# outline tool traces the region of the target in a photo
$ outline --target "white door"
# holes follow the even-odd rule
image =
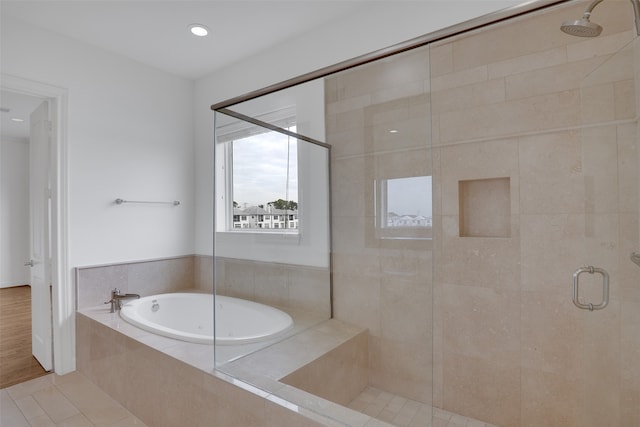
[[[50,217],[50,134],[49,108],[48,101],[44,101],[31,115],[30,150],[30,246],[31,257],[30,266],[32,313],[32,353],[45,370],[50,371],[52,367],[52,344],[51,277],[49,221]]]

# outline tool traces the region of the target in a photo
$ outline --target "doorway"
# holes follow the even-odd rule
[[[30,375],[37,376],[53,369],[51,309],[51,268],[48,261],[51,257],[50,233],[51,213],[49,207],[51,161],[50,108],[51,101],[47,99],[3,90],[1,94],[2,104],[2,145],[0,157],[2,161],[2,194],[3,206],[0,225],[3,238],[1,250],[2,266],[0,270],[0,279],[2,286],[3,324],[14,324],[14,328],[2,330],[3,353],[1,363],[4,368],[10,366],[13,374],[17,376],[13,381],[30,379]],[[10,380],[4,376],[9,372],[3,372],[3,381]]]
[[[67,89],[8,75],[2,73],[0,89],[7,92],[33,97],[42,101],[47,99],[50,110],[50,152],[49,156],[50,180],[48,202],[46,203],[50,226],[47,234],[50,242],[48,246],[49,257],[45,260],[50,272],[48,281],[50,295],[48,299],[51,310],[47,320],[52,334],[51,369],[61,375],[75,370],[75,294],[72,288],[71,272],[69,268],[68,255],[67,163],[66,132]],[[22,263],[30,262],[29,258]]]

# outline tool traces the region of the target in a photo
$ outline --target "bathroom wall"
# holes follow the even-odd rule
[[[435,224],[434,271],[435,348],[434,357],[434,404],[444,409],[502,426],[640,426],[640,376],[638,372],[640,318],[634,314],[640,297],[640,270],[628,260],[632,247],[638,244],[637,79],[633,72],[633,45],[613,56],[634,38],[631,4],[626,1],[603,2],[592,16],[605,30],[596,40],[571,37],[559,31],[560,22],[581,16],[585,4],[576,4],[525,17],[434,44],[431,50]],[[611,276],[611,304],[604,310],[594,313],[577,309],[571,301],[573,271],[586,264],[606,269]],[[589,297],[598,302],[600,290],[593,279],[584,289],[593,288]]]
[[[80,266],[193,254],[194,181],[193,120],[193,82],[152,68],[136,61],[42,29],[3,18],[1,28],[1,73],[68,89],[67,139],[69,210],[69,268]],[[134,200],[181,200],[181,206],[133,205],[114,205],[115,198]]]
[[[295,265],[280,263],[271,263],[218,257],[216,268],[216,294],[224,295],[246,299],[274,306],[295,308],[308,313],[314,313],[329,318],[331,312],[330,289],[330,272],[328,268]],[[203,287],[211,289],[211,282],[205,281]]]
[[[0,288],[26,284],[30,283],[29,269],[23,265],[30,258],[29,247],[29,145],[27,140],[6,139],[0,142],[0,194],[2,198],[0,217],[0,276]]]
[[[597,20],[606,29],[601,37],[587,40],[568,36],[559,31],[560,22],[582,15],[584,4],[570,4],[435,43],[430,52],[431,88],[425,71],[422,84],[409,73],[429,61],[426,54],[411,67],[401,67],[410,56],[398,56],[327,79],[327,141],[334,146],[332,161],[334,280],[334,317],[370,329],[370,384],[424,402],[430,398],[431,286],[433,282],[434,331],[433,402],[437,407],[502,426],[561,426],[638,425],[640,418],[640,378],[635,361],[640,354],[640,324],[633,308],[639,298],[640,271],[627,258],[638,242],[637,77],[632,61],[640,56],[629,44],[635,35],[629,2],[614,1],[601,4]],[[372,195],[375,179],[412,174],[433,174],[434,210],[433,241],[384,241],[376,231],[377,198]],[[608,269],[612,279],[611,303],[605,311],[592,313],[579,310],[571,303],[572,272],[586,264]],[[407,127],[412,137],[393,140],[387,131]],[[591,282],[588,296],[597,300],[599,288]],[[433,139],[432,162],[429,152],[429,133]]]
[[[324,268],[277,263],[269,263],[230,258],[218,257],[216,268],[216,294],[241,298],[269,305],[299,309],[305,312],[319,314],[328,318],[330,314],[330,272],[328,268]],[[213,286],[213,257],[199,255],[194,257],[194,287],[205,292],[212,292]]]
[[[328,149],[300,140],[296,146],[298,176],[290,178],[290,182],[296,182],[297,194],[290,197],[298,202],[299,233],[287,236],[276,233],[247,233],[228,230],[231,195],[226,193],[231,190],[229,167],[226,163],[231,161],[232,136],[238,137],[238,130],[253,125],[234,119],[222,113],[216,113],[216,124],[217,140],[215,158],[215,189],[216,201],[215,228],[215,253],[217,257],[306,266],[328,268],[330,247],[329,234],[329,197],[328,180],[329,162]],[[297,134],[320,141],[325,141],[324,108],[324,85],[322,80],[316,80],[233,106],[231,110],[269,123],[276,116],[282,119],[282,115],[295,119]],[[257,181],[272,182],[272,170],[257,170],[253,179]],[[213,241],[204,248],[199,248],[201,255],[211,255],[214,247]],[[209,215],[207,229],[213,229],[213,215]]]
[[[195,82],[194,105],[196,149],[196,204],[195,237],[196,243],[195,254],[211,254],[213,190],[214,170],[212,166],[213,150],[212,141],[213,113],[210,109],[211,105],[291,78],[396,44],[463,21],[521,3],[521,0],[492,0],[486,1],[458,0],[454,9],[448,0],[436,1],[390,1],[370,2],[360,13],[347,15],[342,20],[330,22],[295,39],[287,41],[201,78]],[[291,62],[292,54],[297,59]]]
[[[112,291],[117,287],[123,294],[130,293],[146,296],[170,292],[177,292],[185,290],[193,290],[195,286],[196,262],[193,256],[181,257],[105,265],[81,267],[76,269],[77,305],[78,310],[101,305],[106,301],[110,300]]]
[[[133,293],[145,296],[170,292],[190,291],[213,292],[213,258],[209,256],[193,256],[189,256],[92,266],[76,268],[77,304],[78,310],[101,305],[110,299],[111,291],[116,287],[123,293]],[[271,305],[292,308],[329,317],[330,313],[329,280],[329,269],[295,265],[268,263],[218,257],[216,290],[218,294],[236,297]]]
[[[425,229],[388,229],[379,223],[381,211],[386,205],[383,192],[375,193],[387,179],[431,176],[430,139],[429,48],[421,48],[326,78],[327,142],[332,145],[332,240],[333,262],[333,301],[334,317],[369,330],[369,380],[371,385],[427,404],[431,401],[432,327],[432,293],[431,270],[433,242]],[[430,200],[429,187],[416,197]],[[398,231],[398,236],[384,234],[390,231]]]
[[[63,255],[61,277],[72,278],[73,267],[177,256],[193,253],[194,231],[193,223],[194,213],[195,160],[193,140],[193,82],[144,65],[139,62],[51,32],[12,20],[3,14],[0,26],[0,70],[2,74],[66,90],[66,117],[62,131],[67,142],[61,154],[65,162],[66,181],[59,183],[68,193],[66,227],[67,246],[59,249]],[[55,363],[56,372],[62,374],[74,369],[74,323],[71,302],[75,300],[75,286],[71,279],[64,283],[53,283],[53,324]],[[116,198],[132,200],[180,200],[182,205],[115,205]]]

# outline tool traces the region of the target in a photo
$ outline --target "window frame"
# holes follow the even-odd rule
[[[261,233],[266,233],[298,234],[300,232],[298,227],[294,228],[286,227],[274,227],[270,226],[283,214],[269,212],[268,208],[262,208],[267,211],[264,213],[255,213],[258,218],[257,222],[268,223],[269,227],[258,227],[239,230],[232,226],[234,224],[227,221],[227,232],[239,232],[248,233],[252,232]],[[234,183],[234,173],[233,169],[234,161],[233,155],[234,151],[233,144],[243,138],[238,138],[227,141],[228,146],[225,151],[226,161],[226,172],[225,179],[227,183],[226,190],[231,197],[227,196],[227,203],[231,205],[227,207],[232,213],[226,217],[236,216],[233,202],[235,199],[233,191]],[[289,124],[284,129],[293,133],[296,125],[293,117],[285,121]],[[288,196],[290,200],[294,200],[297,205],[300,198],[300,189],[298,185],[295,197]],[[271,132],[278,132],[266,128],[265,132],[257,132],[245,137],[250,137]],[[296,167],[296,182],[300,182],[301,177],[299,169]],[[296,165],[299,160],[298,146],[298,142],[296,138]],[[299,215],[299,208],[296,211],[286,210],[287,214],[291,211],[295,215]],[[279,228],[282,231],[273,231]],[[269,203],[266,202],[264,206]]]
[[[421,226],[417,225],[413,226],[391,227],[388,224],[388,182],[391,180],[408,178],[429,177],[431,182],[428,189],[429,193],[433,194],[433,175],[423,175],[415,176],[397,176],[374,179],[373,186],[373,191],[375,210],[375,235],[377,239],[384,240],[433,240],[433,208],[431,214],[431,226]]]
[[[216,257],[252,260],[266,262],[277,262],[326,268],[330,262],[330,171],[331,145],[321,142],[324,138],[324,86],[322,82],[295,89],[293,96],[277,99],[260,99],[247,105],[240,105],[232,110],[227,108],[215,110],[213,150],[214,163],[213,174],[214,195],[212,223],[214,238],[213,252]],[[226,206],[233,206],[231,199],[226,205],[230,182],[226,179],[227,169],[224,160],[228,157],[230,133],[240,130],[249,130],[253,126],[279,131],[286,120],[293,117],[297,123],[297,131],[294,135],[284,130],[281,132],[297,138],[298,174],[298,206],[296,222],[300,225],[297,233],[283,233],[286,229],[274,230],[270,232],[233,232],[226,231],[226,221],[230,213]],[[294,105],[291,107],[277,107],[283,105]],[[273,113],[260,114],[265,111]]]

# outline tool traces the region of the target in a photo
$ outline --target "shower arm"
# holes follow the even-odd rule
[[[640,0],[630,0],[632,4],[634,11],[635,22],[636,30],[636,34],[640,36]],[[599,4],[605,0],[594,0],[587,8],[583,14],[584,18],[588,19],[595,7]]]
[[[584,13],[588,18],[594,9],[594,8],[604,0],[594,0],[587,8]]]
[[[631,0],[632,5],[633,5],[635,20],[636,29],[636,33],[639,37],[640,35],[640,1],[638,0]]]

